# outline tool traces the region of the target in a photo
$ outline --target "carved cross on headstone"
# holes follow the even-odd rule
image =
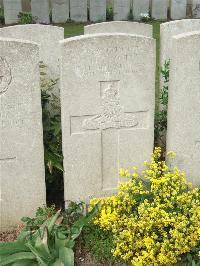
[[[115,190],[117,186],[119,179],[117,178],[120,165],[119,164],[119,134],[121,130],[128,130],[140,127],[146,127],[147,115],[147,111],[140,111],[133,113],[130,112],[126,113],[120,103],[120,97],[119,88],[120,80],[116,80],[112,81],[100,81],[101,109],[101,113],[93,116],[71,117],[71,134],[83,133],[87,131],[93,132],[94,131],[101,131],[101,140],[102,162],[102,191],[111,190]]]

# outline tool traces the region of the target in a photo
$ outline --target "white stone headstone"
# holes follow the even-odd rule
[[[175,21],[164,23],[163,22],[160,26],[160,54],[161,54],[160,58],[161,66],[163,66],[165,61],[170,59],[173,48],[172,47],[172,38],[176,35],[193,31],[197,31],[198,29],[200,32],[200,19],[184,19],[182,20]]]
[[[147,14],[148,15],[149,15],[150,3],[150,1],[148,0],[133,0],[133,14],[134,20],[139,20],[141,19],[141,15]]]
[[[61,42],[61,82],[61,97],[62,119],[64,164],[65,174],[65,200],[83,200],[87,202],[91,197],[104,196],[115,193],[119,179],[119,168],[137,165],[141,170],[144,160],[148,159],[153,148],[154,123],[155,65],[155,41],[151,38],[141,36],[124,34],[97,34],[72,38]]]
[[[4,6],[4,10],[5,24],[14,24],[18,22],[18,16],[19,14],[22,10],[22,5],[21,0],[4,0],[3,2]]]
[[[106,21],[106,0],[90,0],[90,21]]]
[[[13,38],[22,39],[35,42],[40,45],[40,61],[43,61],[48,68],[48,73],[51,78],[55,79],[59,78],[60,73],[60,69],[59,62],[60,56],[59,41],[64,39],[64,28],[60,27],[46,25],[32,24],[27,25],[19,25],[1,28],[0,29],[0,37]],[[57,87],[55,93],[59,95],[59,90]]]
[[[31,0],[31,10],[33,17],[33,18],[36,23],[48,24],[50,23],[50,19],[49,15],[50,9],[49,4],[49,0]]]
[[[52,3],[52,19],[53,23],[65,23],[69,18],[69,0],[53,0]]]
[[[171,3],[171,19],[175,20],[176,19],[181,19],[186,18],[187,1],[188,0],[172,0]]]
[[[128,18],[130,14],[130,0],[122,0],[124,1],[118,0],[113,0],[113,8],[114,16],[114,20],[118,21],[123,20],[128,20]]]
[[[159,20],[167,20],[168,6],[168,0],[152,0],[152,18]]]
[[[89,25],[84,27],[84,34],[89,34],[108,33],[122,33],[133,34],[142,35],[148,37],[152,37],[153,30],[152,25],[147,24],[143,23],[134,22],[122,21],[112,21],[114,22],[109,22],[97,23]]]
[[[86,22],[87,20],[87,0],[70,0],[70,17],[72,21],[81,22]]]
[[[193,0],[193,4],[192,8],[193,12],[193,17],[196,18],[200,18],[200,0]]]
[[[200,31],[174,36],[172,44],[173,51],[172,49],[170,72],[169,97],[168,119],[167,150],[176,152],[177,156],[174,160],[173,166],[175,165],[186,172],[188,180],[195,185],[200,185],[200,173],[199,169],[200,165],[200,48]]]
[[[0,232],[9,229],[21,223],[20,219],[24,216],[32,216],[37,208],[45,204],[46,200],[45,175],[44,170],[44,158],[43,141],[42,122],[41,99],[39,72],[39,48],[37,44],[30,42],[0,38],[0,173],[1,193],[0,197],[1,219]]]

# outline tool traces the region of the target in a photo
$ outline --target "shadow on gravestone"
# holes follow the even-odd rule
[[[200,174],[199,170],[200,162],[200,94],[199,86],[200,82],[200,31],[176,35],[172,41],[172,50],[171,59],[172,59],[169,89],[168,125],[167,138],[167,150],[176,152],[176,157],[174,160],[174,165],[178,166],[181,170],[185,171],[189,181],[198,186],[200,183]]]

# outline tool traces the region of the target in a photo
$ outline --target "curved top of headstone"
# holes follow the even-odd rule
[[[63,34],[64,34],[64,29],[61,27],[49,25],[37,24],[27,24],[23,25],[17,25],[11,26],[0,28],[1,33],[3,31],[7,31],[15,29],[15,30],[19,29],[28,30],[32,30],[30,29],[37,31],[44,30],[59,32]]]
[[[194,31],[185,33],[179,34],[175,36],[173,36],[173,39],[179,40],[180,39],[184,40],[182,39],[199,38],[200,36],[200,28],[198,31]]]
[[[148,37],[152,37],[152,25],[147,24],[143,23],[136,22],[120,21],[115,21],[111,22],[108,22],[98,23],[90,25],[84,27],[84,34],[88,34],[105,33],[119,33],[136,34],[143,35]]]
[[[170,58],[170,56],[172,52],[172,37],[184,33],[196,31],[200,30],[200,19],[181,19],[183,20],[178,20],[161,24],[160,26],[161,36],[161,65],[163,65],[165,60],[171,59]]]
[[[122,37],[128,39],[133,39],[137,40],[137,39],[142,42],[151,42],[149,43],[156,41],[151,37],[147,37],[147,36],[131,34],[121,33],[99,33],[95,34],[89,34],[77,36],[65,39],[60,41],[59,43],[62,45],[68,44],[69,43],[83,41],[89,39],[105,39],[114,38],[118,39]]]
[[[63,39],[64,39],[64,29],[61,27],[53,26],[49,25],[33,24],[28,24],[26,25],[18,25],[1,28],[0,29],[0,37],[19,39],[31,41],[38,43],[40,46],[40,60],[42,61],[51,69],[52,73],[59,73],[59,44],[58,42]]]
[[[174,27],[176,25],[186,25],[192,23],[200,23],[200,19],[183,19],[179,20],[176,20],[163,23],[160,25],[161,29],[168,27]]]

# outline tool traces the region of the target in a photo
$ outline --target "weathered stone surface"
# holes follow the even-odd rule
[[[64,29],[60,27],[45,25],[33,24],[31,25],[19,25],[1,28],[0,29],[0,37],[22,39],[35,42],[40,45],[40,60],[44,62],[44,63],[48,68],[48,74],[54,79],[58,78],[60,73],[59,60],[60,56],[59,41],[64,39]],[[58,86],[55,91],[58,95]]]
[[[166,0],[152,0],[152,16],[154,19],[163,20],[167,20],[167,15],[168,5],[168,1]]]
[[[19,220],[24,216],[32,216],[38,206],[42,206],[46,202],[45,187],[44,160],[42,122],[40,83],[39,76],[39,47],[34,43],[1,38],[0,41],[0,173],[1,193],[0,197],[1,205],[1,226],[0,230],[4,230],[9,229],[22,222]]]
[[[150,1],[148,0],[133,0],[133,14],[134,20],[140,20],[141,18],[141,14],[149,14],[150,5]]]
[[[90,0],[90,21],[106,21],[106,0]]]
[[[61,42],[61,73],[62,77],[61,94],[63,142],[65,177],[65,200],[83,200],[87,202],[92,197],[109,195],[115,192],[119,179],[119,167],[130,167],[136,164],[141,170],[144,160],[148,159],[153,148],[154,116],[155,50],[155,41],[150,38],[135,35],[119,34],[96,34],[68,39]]]
[[[19,12],[23,11],[22,10],[22,7],[21,0],[5,0],[3,1],[4,7],[4,12],[5,20],[5,24],[13,24],[18,22],[18,16]]]
[[[70,0],[70,17],[72,21],[82,22],[86,22],[87,20],[87,0]]]
[[[118,21],[123,20],[128,20],[128,17],[130,13],[130,0],[122,0],[124,1],[118,0],[113,0],[114,19],[114,20]]]
[[[49,12],[50,12],[49,1],[47,0],[31,0],[31,11],[35,21],[38,23],[48,24],[50,23]]]
[[[90,25],[84,27],[84,34],[88,34],[107,33],[122,33],[133,34],[142,35],[148,37],[152,37],[152,29],[153,31],[152,25],[147,24],[143,23],[134,22],[118,21],[115,21],[111,22],[98,23]]]
[[[199,89],[200,81],[200,31],[174,36],[172,43],[172,49],[170,73],[169,98],[168,119],[167,150],[172,150],[176,152],[177,156],[174,160],[173,165],[176,165],[186,172],[189,180],[195,185],[200,185],[200,173],[199,169],[200,165],[200,87]]]
[[[171,19],[181,19],[186,18],[186,12],[187,4],[187,0],[172,0],[171,3]]]
[[[161,24],[160,26],[161,38],[160,36],[161,48],[161,65],[163,65],[166,60],[170,59],[172,51],[172,37],[176,35],[189,32],[194,31],[200,30],[200,19],[183,19],[185,20],[174,21],[166,23]]]
[[[200,18],[200,0],[193,0],[193,4],[192,8],[193,12],[193,17],[196,18]]]
[[[53,0],[52,3],[52,21],[55,23],[65,23],[69,18],[69,0]]]

